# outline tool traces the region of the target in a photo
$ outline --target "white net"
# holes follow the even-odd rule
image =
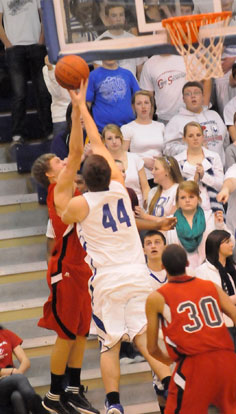
[[[204,16],[201,22],[200,28],[193,16],[189,16],[189,20],[180,23],[177,19],[169,24],[167,19],[165,25],[166,28],[174,45],[179,53],[184,59],[186,67],[186,76],[188,81],[199,81],[204,79],[217,78],[224,75],[221,65],[221,57],[223,49],[224,33],[223,27],[229,26],[230,16],[227,16],[223,21],[220,16],[213,20]],[[220,24],[221,30],[217,30],[217,26],[214,24]],[[201,27],[204,27],[204,31],[201,31]],[[205,29],[209,26],[209,30]]]

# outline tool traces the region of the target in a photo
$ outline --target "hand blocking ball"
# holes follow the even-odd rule
[[[68,55],[61,58],[57,63],[55,69],[55,77],[60,86],[67,89],[79,89],[82,78],[85,81],[88,77],[90,72],[87,64],[85,60],[79,56],[75,55]]]

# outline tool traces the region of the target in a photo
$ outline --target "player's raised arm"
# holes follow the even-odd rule
[[[124,180],[121,173],[109,151],[106,148],[101,139],[99,132],[95,123],[93,119],[88,110],[86,103],[86,93],[88,81],[87,80],[84,84],[82,80],[80,87],[80,90],[77,96],[77,100],[85,126],[91,145],[92,150],[94,154],[97,154],[102,156],[106,159],[110,166],[111,170],[111,179],[121,182],[124,186]]]
[[[79,106],[76,99],[77,91],[69,91],[71,97],[72,103],[72,127],[70,137],[69,148],[69,152],[67,160],[65,166],[59,175],[58,178],[54,193],[54,201],[57,208],[58,213],[64,210],[67,204],[73,195],[74,191],[74,181],[76,173],[79,169],[81,164],[81,160],[83,153],[83,132],[80,120],[80,111]]]

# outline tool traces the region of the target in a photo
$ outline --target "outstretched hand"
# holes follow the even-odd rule
[[[224,204],[228,201],[230,193],[229,192],[228,188],[222,188],[222,189],[218,194],[216,198],[218,202],[222,202]]]
[[[176,217],[172,217],[166,218],[168,217],[162,217],[158,223],[158,229],[164,231],[166,231],[174,229],[177,223],[177,219]]]
[[[68,91],[70,95],[73,107],[79,107],[83,104],[86,104],[86,95],[88,83],[88,78],[86,81],[82,80],[81,79],[80,89],[78,90],[70,90]]]

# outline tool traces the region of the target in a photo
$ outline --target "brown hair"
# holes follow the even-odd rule
[[[169,157],[165,156],[166,157],[157,157],[156,160],[157,161],[161,162],[163,166],[169,174],[174,183],[181,183],[183,180],[180,169],[178,163],[174,157],[168,156]],[[155,205],[157,201],[160,197],[163,189],[161,185],[158,185],[155,193],[150,203],[148,211],[150,213],[148,214],[152,214]]]
[[[194,181],[188,180],[190,181],[184,181],[179,184],[176,194],[176,204],[178,207],[179,196],[179,192],[182,190],[190,194],[193,194],[197,196],[200,202],[201,202],[200,192],[199,185]]]
[[[93,154],[88,156],[85,161],[83,166],[82,173],[84,180],[89,191],[94,192],[103,191],[108,190],[111,176],[111,169],[107,161],[103,156],[97,154]]]
[[[114,2],[105,6],[105,15],[108,16],[109,14],[110,9],[114,8],[121,7],[125,10],[123,11],[126,11],[125,3],[123,2],[117,2],[117,4],[116,4],[115,0]]]
[[[109,131],[115,134],[120,137],[121,141],[122,144],[123,142],[123,135],[120,128],[115,124],[108,124],[103,128],[102,133],[102,141],[105,142],[105,135],[107,131]]]
[[[204,131],[201,125],[198,123],[194,121],[192,121],[188,123],[184,126],[183,132],[183,136],[186,137],[187,133],[187,132],[188,127],[192,127],[190,126],[196,127],[201,131],[202,135],[204,135]]]
[[[52,153],[48,153],[42,155],[35,160],[31,169],[31,174],[34,179],[41,185],[46,188],[49,186],[50,182],[46,174],[50,169],[50,160],[57,156],[56,155]]]

